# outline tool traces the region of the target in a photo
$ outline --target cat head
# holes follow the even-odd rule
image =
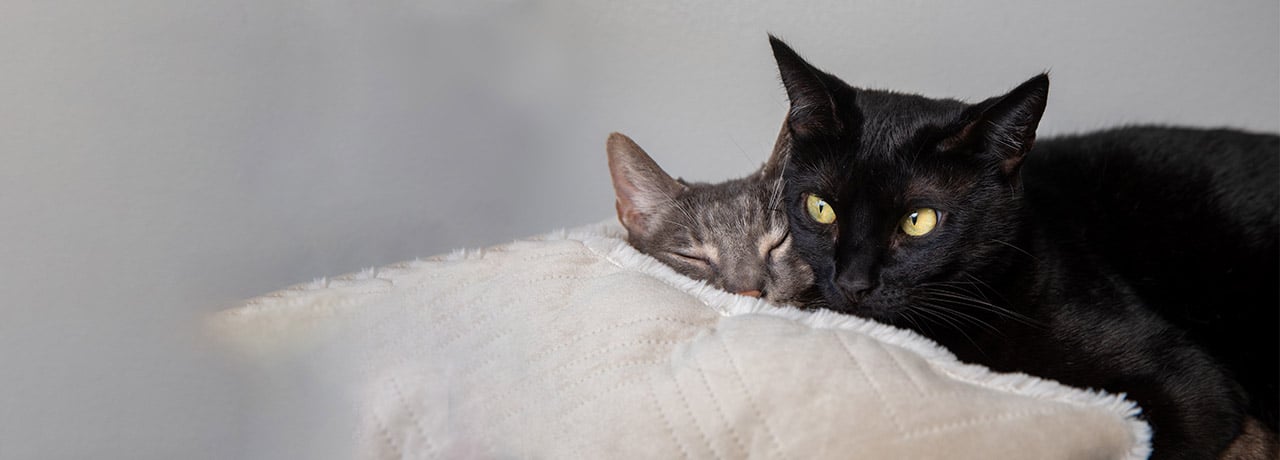
[[[789,215],[794,247],[811,266],[825,307],[899,324],[917,314],[923,316],[973,300],[955,286],[976,281],[975,276],[999,269],[1020,232],[1022,203],[1018,172],[1024,155],[1031,149],[1047,97],[1048,76],[1037,75],[1006,94],[976,104],[904,94],[855,88],[809,64],[779,39],[769,37],[791,105],[781,143],[790,156],[785,168],[783,207]]]
[[[616,195],[616,207],[619,220],[627,231],[629,244],[691,278],[703,280],[721,289],[739,294],[765,298],[776,303],[797,303],[812,284],[811,270],[794,252],[785,214],[780,211],[782,157],[777,152],[760,170],[749,176],[716,184],[691,183],[673,178],[660,168],[645,151],[625,135],[614,133],[608,138],[607,149],[610,170]]]

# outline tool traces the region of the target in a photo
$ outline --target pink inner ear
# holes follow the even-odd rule
[[[615,204],[617,215],[620,222],[630,233],[638,233],[644,228],[643,215],[633,207],[623,203],[623,199],[619,197]]]
[[[631,235],[636,236],[649,232],[649,223],[652,203],[647,203],[642,190],[626,179],[615,181],[616,200],[615,205],[618,219]]]
[[[615,207],[620,222],[630,231],[634,231],[638,223],[639,217],[634,198],[638,191],[636,187],[622,174],[614,174],[613,180],[614,184],[616,198]]]

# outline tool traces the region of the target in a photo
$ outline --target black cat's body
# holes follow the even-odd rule
[[[1037,142],[1034,133],[1047,99],[1048,77],[1037,76],[1005,95],[975,104],[853,88],[807,64],[776,39],[773,46],[792,105],[783,139],[788,149],[785,200],[796,249],[810,264],[825,307],[917,330],[967,360],[1002,371],[1024,372],[1079,386],[1125,393],[1138,402],[1153,428],[1155,458],[1216,458],[1240,433],[1250,406],[1244,388],[1265,392],[1276,384],[1277,304],[1277,164],[1276,137],[1221,131],[1133,128]],[[1275,391],[1254,397],[1253,413],[1274,427]],[[918,215],[937,215],[925,229],[915,227]],[[835,211],[832,220],[805,204]]]
[[[1119,274],[1109,268],[1104,260],[1088,253],[1088,246],[1056,243],[1038,228],[1011,243],[1033,255],[1006,253],[1013,260],[1002,277],[980,270],[973,275],[985,285],[967,291],[981,299],[984,293],[992,303],[1026,317],[1016,319],[956,303],[951,306],[976,319],[955,321],[959,328],[925,328],[923,332],[939,341],[964,361],[980,363],[998,371],[1027,373],[1056,380],[1074,386],[1119,392],[1138,402],[1156,433],[1152,443],[1158,458],[1212,458],[1240,433],[1246,409],[1246,396],[1213,358],[1177,328],[1150,309]]]
[[[1023,172],[1026,200],[1050,240],[1080,245],[1091,254],[1099,254],[1147,306],[1203,347],[1243,385],[1251,399],[1250,412],[1272,430],[1276,430],[1280,371],[1280,288],[1280,245],[1280,137],[1235,131],[1138,127],[1039,141],[1028,157]]]

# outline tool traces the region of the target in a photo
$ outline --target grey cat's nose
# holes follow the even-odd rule
[[[762,292],[758,290],[748,290],[744,291],[738,291],[737,294],[751,297],[758,298],[762,296]]]

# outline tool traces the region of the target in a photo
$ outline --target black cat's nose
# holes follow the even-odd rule
[[[879,285],[878,281],[866,279],[842,279],[838,284],[842,292],[849,300],[856,303],[861,301],[871,294]]]
[[[742,291],[738,291],[737,294],[745,296],[758,298],[762,296],[762,292],[759,290],[746,290]]]

